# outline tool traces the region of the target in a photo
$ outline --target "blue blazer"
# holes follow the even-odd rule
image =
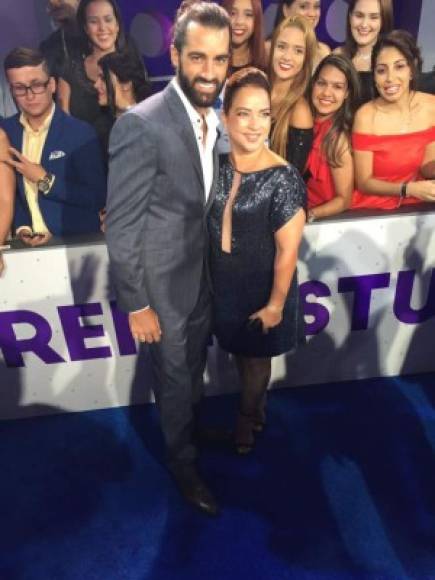
[[[96,133],[90,125],[66,114],[56,106],[54,114],[47,136],[41,159],[41,165],[56,177],[49,194],[39,194],[39,204],[45,223],[52,234],[58,236],[96,232],[100,231],[98,211],[105,206],[107,183],[101,150]],[[23,177],[17,172],[17,190],[14,220],[14,228],[32,223],[25,195]],[[13,147],[22,152],[23,130],[18,114],[1,121],[1,125],[7,134]]]

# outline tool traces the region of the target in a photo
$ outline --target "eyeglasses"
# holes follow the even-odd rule
[[[36,81],[27,86],[25,85],[11,85],[11,89],[13,93],[16,97],[21,97],[26,96],[29,90],[33,95],[36,95],[44,93],[51,79],[48,79],[44,82],[40,81]]]

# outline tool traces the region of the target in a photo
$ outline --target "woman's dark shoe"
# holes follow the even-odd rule
[[[235,434],[235,445],[237,453],[241,455],[245,455],[251,452],[255,444],[254,429],[255,420],[254,416],[245,414],[241,412],[239,412],[236,423]]]
[[[258,433],[263,431],[265,427],[266,423],[266,417],[263,409],[254,415],[253,420],[253,430]]]

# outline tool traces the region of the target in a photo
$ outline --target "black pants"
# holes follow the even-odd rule
[[[182,319],[176,314],[164,313],[159,315],[162,328],[162,340],[150,346],[151,357],[158,384],[155,395],[161,418],[161,425],[167,448],[169,468],[174,470],[183,465],[194,461],[197,456],[197,450],[191,437],[194,425],[194,408],[199,402],[203,394],[203,375],[206,363],[207,345],[211,329],[211,304],[208,286],[204,277],[202,281],[198,299],[194,309],[187,318]]]

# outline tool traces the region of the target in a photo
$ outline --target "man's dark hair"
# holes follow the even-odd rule
[[[39,50],[25,47],[17,47],[10,51],[7,55],[4,61],[4,69],[6,74],[9,69],[28,67],[26,66],[36,67],[42,64],[43,68],[49,77],[51,75],[49,66],[43,54]]]
[[[220,30],[227,29],[230,31],[230,20],[228,15],[225,10],[214,2],[207,2],[201,1],[197,2],[190,0],[182,4],[182,8],[178,10],[172,33],[172,44],[180,54],[186,42],[186,35],[188,26],[192,21],[202,26]]]

